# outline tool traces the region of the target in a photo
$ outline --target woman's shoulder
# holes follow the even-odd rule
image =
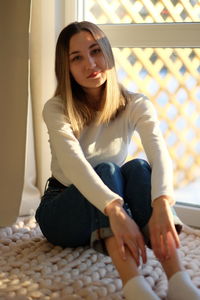
[[[43,120],[44,120],[46,124],[58,123],[62,122],[67,122],[66,114],[65,113],[64,104],[60,96],[55,96],[46,101],[46,102],[44,105],[42,112]]]
[[[129,96],[129,102],[127,107],[128,113],[129,114],[135,118],[142,115],[149,115],[151,116],[156,114],[155,108],[153,104],[148,97],[141,93],[131,93],[130,91]]]
[[[150,102],[151,102],[148,97],[141,93],[128,92],[128,101],[127,105],[128,104],[127,108],[133,110],[131,109],[135,109],[141,107],[141,109],[147,107],[145,106],[149,106],[149,104],[150,103],[151,106],[152,104]]]
[[[62,98],[58,96],[55,96],[46,101],[46,103],[44,105],[42,113],[44,117],[48,115],[49,114],[55,113],[60,114],[58,113],[63,114],[64,114],[64,104]]]
[[[133,104],[134,103],[142,102],[146,100],[149,100],[144,94],[140,93],[128,92],[129,98],[129,102]]]
[[[51,98],[46,101],[44,105],[44,109],[55,108],[55,109],[61,107],[63,107],[63,102],[60,96],[55,96]]]

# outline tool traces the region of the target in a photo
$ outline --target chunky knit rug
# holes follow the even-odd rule
[[[28,217],[26,218],[19,218],[13,226],[0,229],[0,300],[32,300],[36,299],[45,300],[55,299],[63,300],[86,299],[117,300],[124,299],[121,281],[112,263],[110,258],[98,253],[92,249],[86,247],[73,249],[69,248],[65,249],[48,243],[42,235],[38,226],[35,221],[34,217]],[[195,285],[200,288],[200,231],[185,227],[180,237],[182,246],[179,251],[185,267],[188,271]],[[152,287],[161,299],[165,299],[167,288],[167,281],[160,264],[155,258],[151,250],[148,250],[148,264],[141,266],[141,272]]]

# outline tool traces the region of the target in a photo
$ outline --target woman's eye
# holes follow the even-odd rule
[[[78,55],[74,57],[73,56],[72,61],[79,61],[81,58],[82,57]]]
[[[92,52],[93,54],[97,54],[101,52],[101,49],[99,48],[95,48],[97,49],[93,49]]]

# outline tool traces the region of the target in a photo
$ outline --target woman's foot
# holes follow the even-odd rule
[[[124,294],[127,300],[159,300],[159,298],[153,291],[148,283],[144,278],[144,277],[139,275],[132,278],[126,283],[123,289],[124,289]]]
[[[181,271],[176,273],[170,278],[169,282],[168,295],[168,300],[200,300],[200,290],[195,286],[190,278],[188,273],[185,271]]]

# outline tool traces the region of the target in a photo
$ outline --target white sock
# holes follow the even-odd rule
[[[168,300],[200,300],[200,290],[195,286],[190,278],[189,274],[185,271],[181,271],[176,273],[170,278],[169,282],[168,295]]]
[[[144,277],[139,275],[130,279],[125,285],[123,289],[124,290],[124,294],[127,300],[159,300],[159,298],[153,291],[148,283],[144,278]]]

